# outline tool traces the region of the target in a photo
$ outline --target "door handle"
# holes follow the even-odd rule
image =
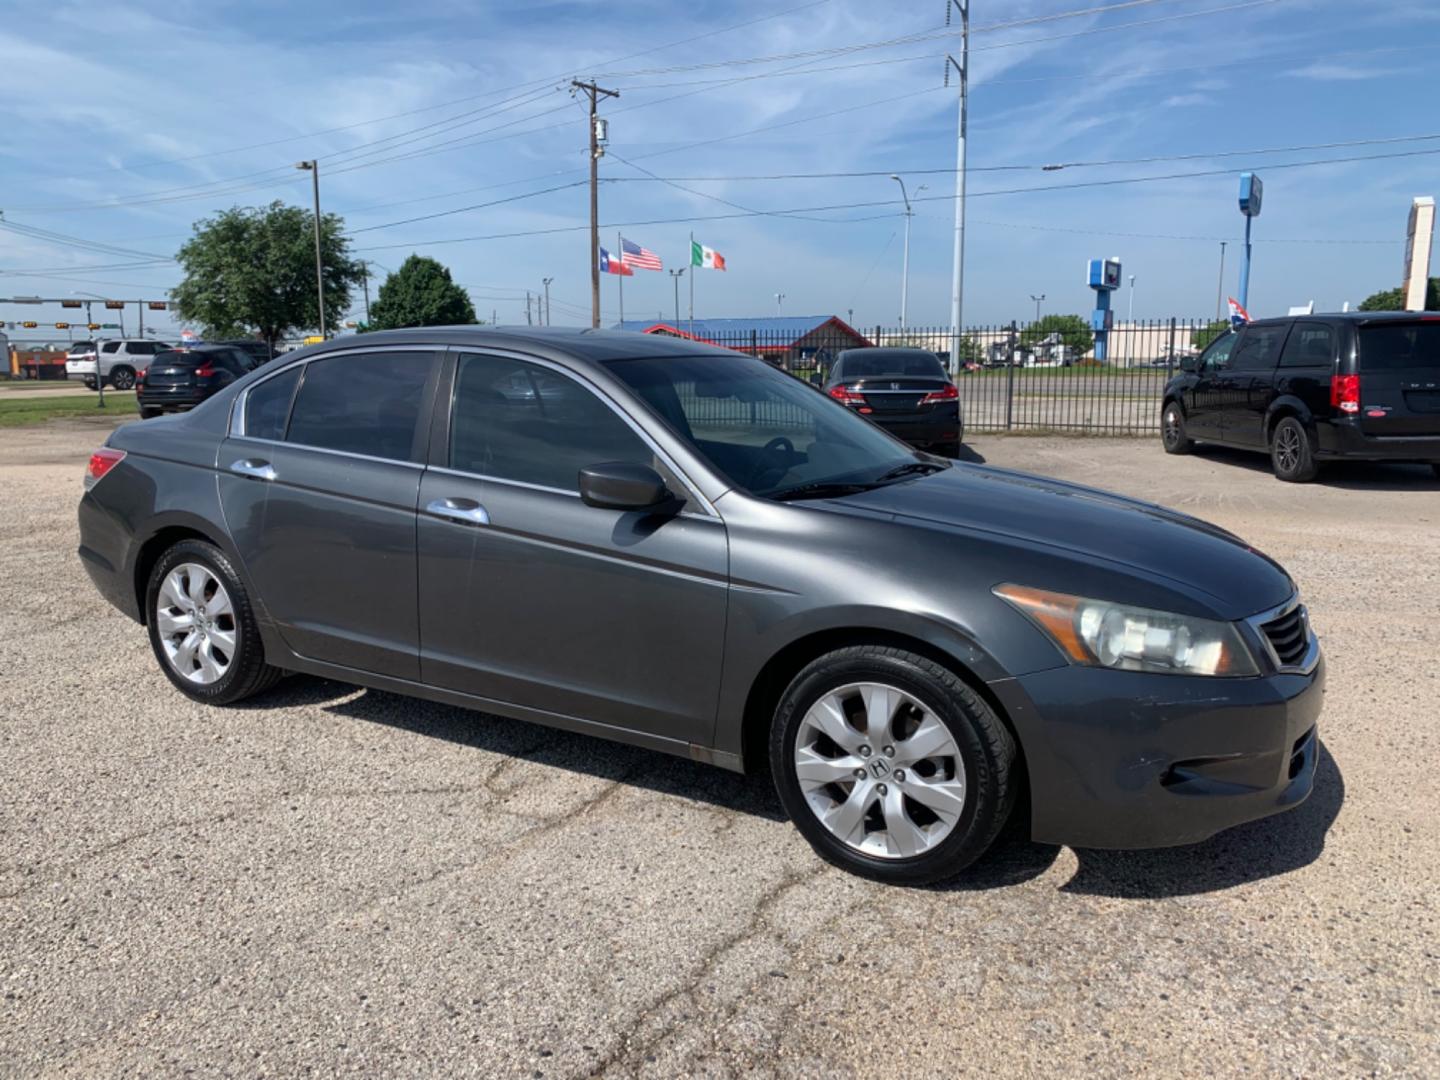
[[[480,503],[472,499],[464,498],[441,498],[431,501],[426,508],[427,513],[460,523],[472,525],[487,525],[491,522],[488,513]]]
[[[277,479],[277,473],[268,461],[257,459],[242,459],[231,464],[230,471],[239,475],[268,482]]]

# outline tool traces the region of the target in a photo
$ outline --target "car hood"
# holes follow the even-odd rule
[[[851,506],[932,527],[1043,546],[1126,567],[1207,595],[1226,617],[1237,618],[1283,604],[1296,590],[1292,580],[1278,564],[1219,526],[1150,503],[1075,484],[993,467],[958,464],[937,473],[890,485],[838,500]]]

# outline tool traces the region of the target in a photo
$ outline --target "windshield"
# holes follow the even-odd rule
[[[842,378],[849,379],[894,376],[929,377],[946,378],[946,373],[936,357],[932,354],[917,350],[874,349],[857,352],[848,352],[841,357],[839,367]]]
[[[850,410],[807,385],[751,357],[717,354],[658,358],[650,357],[608,361],[607,368],[628,386],[722,475],[737,487],[757,495],[783,497],[802,488],[820,494],[837,494],[822,488],[831,485],[863,487],[876,484],[900,467],[928,461]]]

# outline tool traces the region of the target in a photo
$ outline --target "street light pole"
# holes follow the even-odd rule
[[[321,235],[321,226],[318,159],[296,162],[296,169],[310,171],[312,175],[314,214],[314,240],[320,337],[327,338],[327,334],[325,308]]]
[[[1046,298],[1046,294],[1030,294],[1030,299],[1035,302],[1036,308],[1035,323],[1038,324],[1040,320],[1040,305]]]
[[[900,184],[905,210],[905,223],[902,268],[902,298],[900,318],[900,328],[903,333],[907,325],[908,303],[908,265],[910,241],[911,221],[913,212],[903,180],[898,174],[891,174],[890,178]]]
[[[677,330],[680,324],[679,307],[679,278],[684,275],[686,268],[682,268],[678,269],[670,269],[668,272],[672,278],[674,288],[675,320]]]
[[[1218,281],[1217,286],[1216,321],[1221,320],[1222,310],[1223,288],[1225,258],[1225,254],[1227,242],[1222,240],[1220,243],[1220,264]]]
[[[777,316],[779,316],[781,312],[783,304],[783,301],[785,294],[777,292],[775,295],[777,306]]]
[[[551,325],[550,306],[550,286],[554,279],[550,276],[542,279],[544,287],[544,299],[545,303],[544,314],[544,322],[546,326]]]

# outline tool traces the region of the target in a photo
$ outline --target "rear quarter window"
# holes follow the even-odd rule
[[[246,397],[244,428],[247,437],[280,441],[284,438],[291,401],[301,371],[298,365],[251,388]]]

